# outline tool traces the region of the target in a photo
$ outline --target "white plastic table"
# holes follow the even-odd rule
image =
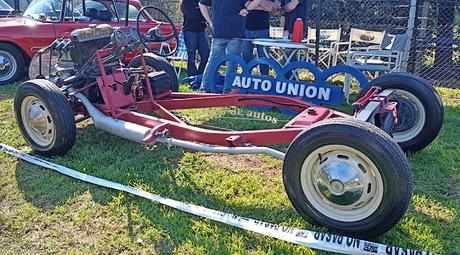
[[[313,48],[315,48],[315,44],[311,43],[307,43],[301,42],[302,43],[293,42],[287,39],[254,39],[253,42],[254,45],[262,46],[265,54],[268,58],[270,56],[269,51],[270,48],[275,48],[280,50],[282,54],[280,59],[274,59],[282,66],[289,64],[299,51],[306,50]]]

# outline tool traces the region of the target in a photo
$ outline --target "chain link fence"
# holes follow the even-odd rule
[[[417,5],[417,15],[415,35],[411,50],[411,63],[409,70],[431,81],[434,85],[439,86],[455,88],[460,88],[460,0],[418,0]]]
[[[416,74],[429,80],[433,85],[445,87],[460,88],[460,0],[322,0],[320,10],[320,21],[322,29],[342,29],[342,41],[347,41],[350,29],[354,28],[378,31],[383,31],[393,34],[409,33],[411,37],[411,42],[405,52],[405,70]],[[318,12],[318,0],[310,0],[307,25],[316,29],[316,19]],[[279,19],[275,17],[273,21],[275,26]]]
[[[409,8],[410,8],[410,0],[321,0],[321,29],[331,29],[342,28],[344,40],[349,33],[351,28],[366,29],[366,30],[385,31],[394,34],[404,33],[407,29]],[[310,0],[310,6],[308,16],[308,25],[315,27],[316,25],[315,19],[317,15],[318,7],[316,0]]]
[[[409,31],[411,4],[411,0],[321,0],[320,7],[317,0],[309,0],[310,7],[308,14],[308,18],[307,25],[313,28],[317,28],[317,16],[320,12],[320,29],[337,29],[341,28],[342,33],[341,40],[343,42],[349,41],[349,37],[351,29],[358,29],[385,32],[391,34],[403,34]],[[407,47],[402,55],[404,56],[403,65],[405,68],[407,65],[409,47]]]
[[[460,0],[321,0],[320,13],[321,29],[342,29],[342,41],[347,41],[351,28],[379,31],[395,34],[409,33],[411,37],[411,42],[406,50],[405,61],[406,70],[426,78],[436,86],[460,88]],[[175,22],[183,22],[179,8],[179,0],[143,0],[142,4],[151,4],[161,8],[171,15]],[[308,0],[309,11],[306,25],[316,29],[316,20],[318,9],[318,0]],[[272,16],[272,25],[279,26],[280,17]]]

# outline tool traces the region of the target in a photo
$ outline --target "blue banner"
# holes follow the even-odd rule
[[[306,101],[316,104],[340,105],[342,102],[342,88],[338,86],[323,84],[318,84],[300,81],[288,80],[280,80],[269,76],[253,75],[248,75],[232,74],[234,75],[227,76],[225,82],[226,86],[231,85],[233,89],[239,89],[241,94],[265,94],[292,97],[299,97]]]
[[[216,85],[217,83],[216,78],[219,73],[219,68],[227,61],[231,61],[236,63],[243,69],[241,74],[234,73],[226,75],[224,86],[228,88],[239,89],[241,94],[251,93],[252,94],[266,94],[301,98],[302,100],[317,104],[323,104],[339,106],[342,102],[343,96],[342,87],[328,83],[327,79],[332,76],[338,74],[347,74],[356,79],[361,90],[366,90],[369,86],[367,78],[357,69],[347,66],[335,66],[322,71],[317,67],[311,63],[301,61],[291,62],[282,68],[274,59],[262,58],[255,59],[247,63],[240,57],[235,55],[225,55],[217,59],[210,67],[214,78],[211,84],[210,90],[214,93],[218,92]],[[286,79],[288,77],[292,77],[293,72],[297,69],[304,69],[310,72],[313,76],[313,81],[311,82]],[[274,71],[275,77],[258,75],[252,75],[252,70],[260,65],[267,65]]]

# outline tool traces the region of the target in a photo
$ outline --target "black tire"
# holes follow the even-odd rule
[[[394,138],[405,152],[416,152],[422,150],[436,139],[443,125],[444,117],[444,108],[440,97],[436,90],[431,86],[427,80],[412,74],[404,73],[393,73],[377,78],[371,82],[369,86],[377,86],[383,89],[396,89],[396,95],[391,98],[399,102],[398,109],[398,123],[392,133]],[[419,100],[419,104],[415,103],[407,98],[414,96]],[[424,118],[418,117],[422,110],[424,114]],[[363,94],[367,91],[362,91]]]
[[[408,161],[401,149],[388,134],[371,124],[351,119],[332,119],[319,122],[311,126],[297,137],[288,148],[283,166],[283,179],[286,191],[291,202],[300,215],[313,224],[325,227],[334,232],[361,238],[373,238],[391,229],[401,218],[405,213],[408,207],[412,192],[412,179]],[[355,168],[336,168],[343,174],[343,170],[352,169],[346,172],[350,176],[355,173],[370,178],[380,185],[376,184],[369,186],[370,182],[366,185],[362,182],[364,188],[359,199],[366,197],[370,199],[366,204],[357,200],[345,206],[353,206],[352,210],[333,207],[349,200],[352,193],[345,185],[340,186],[346,193],[333,195],[331,189],[323,191],[329,195],[334,202],[317,199],[322,196],[317,185],[308,186],[308,175],[313,180],[319,176],[333,176],[334,163],[344,161],[356,162],[352,155],[342,152],[344,148],[356,152],[371,163],[358,163]],[[327,150],[332,147],[337,149],[330,152],[316,155],[315,153],[323,149]],[[364,210],[361,218],[352,219],[358,215],[358,210]],[[336,180],[331,180],[328,184],[332,187],[337,184]],[[315,190],[316,194],[305,191],[304,188]],[[326,169],[328,175],[319,175],[322,170]],[[310,164],[319,164],[318,168],[310,168]],[[342,218],[331,216],[333,212],[339,214]],[[325,164],[328,168],[319,168],[321,164]],[[353,180],[362,181],[363,176]],[[372,179],[370,173],[374,173],[376,177]],[[340,152],[336,157],[330,156]],[[322,210],[321,208],[329,208],[333,209]],[[317,160],[310,160],[316,156]],[[373,206],[372,210],[366,206]],[[362,204],[364,208],[358,208]],[[372,163],[376,167],[371,167]]]
[[[24,74],[25,70],[25,63],[23,54],[15,47],[9,44],[5,43],[0,43],[0,57],[5,57],[9,59],[9,65],[4,67],[6,68],[0,71],[0,85],[5,85],[13,82],[18,80]],[[13,65],[16,67],[15,70],[9,68]]]
[[[170,81],[170,87],[171,91],[176,92],[177,92],[179,88],[179,84],[175,71],[174,67],[170,65],[168,61],[164,58],[150,53],[145,53],[147,54],[144,54],[146,65],[151,67],[156,71],[164,71],[168,74]],[[141,67],[141,61],[140,56],[136,56],[136,57],[132,59],[128,65],[130,67]]]
[[[66,98],[56,85],[47,80],[39,79],[25,81],[19,86],[14,99],[14,105],[16,118],[20,131],[27,142],[37,154],[50,157],[66,154],[74,145],[76,137],[76,128],[73,111]],[[39,134],[31,128],[31,124],[26,120],[34,109],[36,111],[41,109],[40,115],[36,115],[42,118],[46,123],[46,131]],[[44,141],[37,137],[43,136],[44,133],[52,134]],[[28,103],[32,100],[31,107],[27,107]]]

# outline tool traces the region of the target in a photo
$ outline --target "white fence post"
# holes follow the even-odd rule
[[[414,31],[415,33],[415,22],[417,17],[416,16],[417,0],[410,0],[409,18],[408,19],[407,32],[408,36],[410,39],[407,43],[404,51],[402,63],[403,67],[402,66],[402,71],[407,71],[408,61],[410,54],[411,45],[415,45],[412,42]]]

